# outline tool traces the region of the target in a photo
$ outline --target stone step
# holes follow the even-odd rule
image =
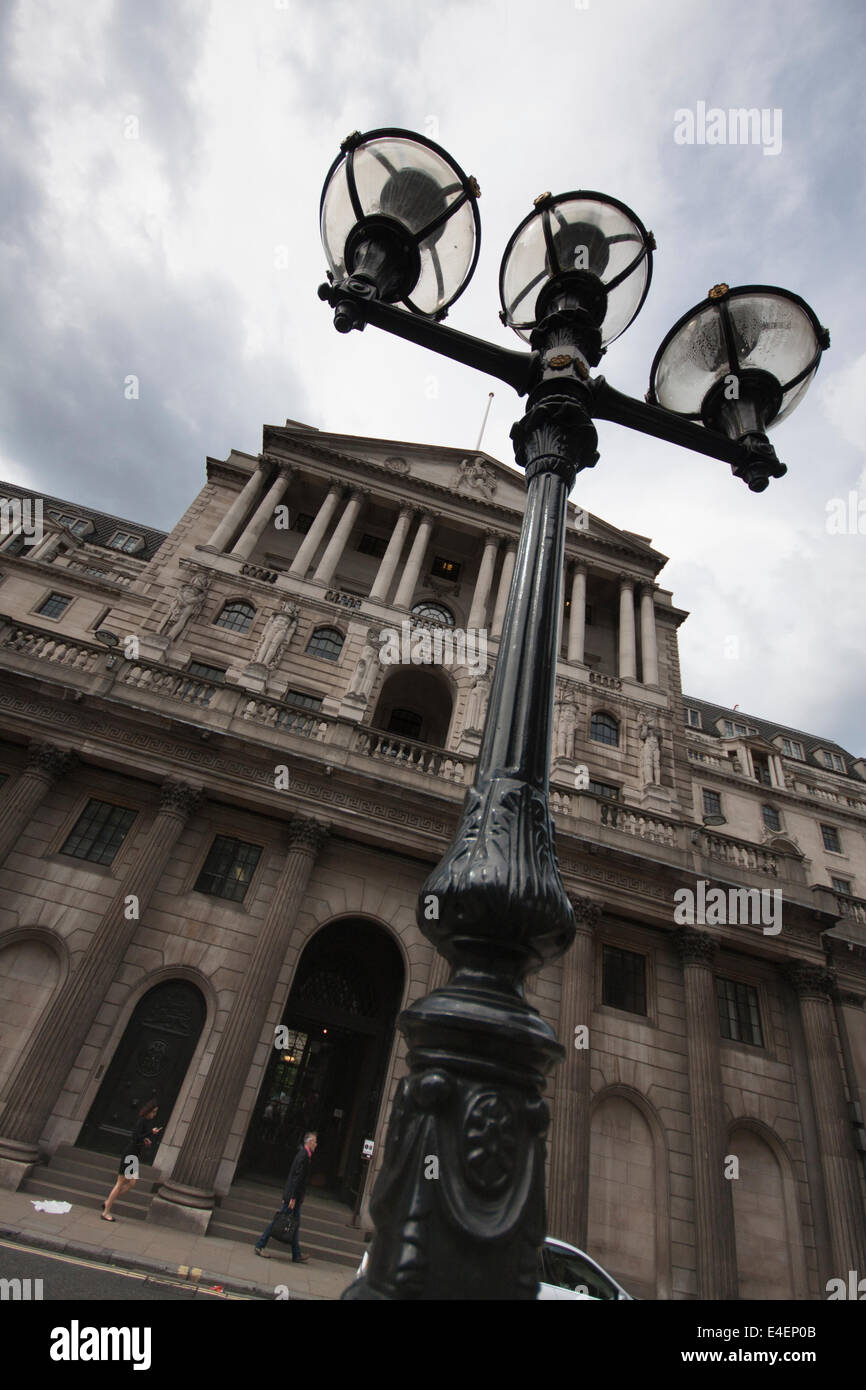
[[[348,1270],[355,1270],[360,1263],[361,1255],[335,1249],[330,1239],[315,1235],[304,1219],[301,1230],[301,1245],[303,1252],[314,1258],[341,1265]],[[252,1231],[224,1220],[217,1211],[210,1224],[206,1235],[230,1240],[243,1244],[254,1245],[264,1228],[263,1224]],[[291,1260],[291,1248],[271,1240],[268,1245],[268,1252],[273,1258]]]
[[[101,1209],[112,1187],[104,1183],[98,1192],[82,1189],[76,1182],[65,1179],[61,1174],[49,1179],[41,1174],[24,1181],[21,1189],[36,1198],[69,1202],[73,1206],[89,1207],[97,1212]],[[146,1219],[150,1204],[150,1194],[140,1193],[137,1187],[114,1202],[112,1214],[122,1218],[141,1220]]]
[[[337,1232],[331,1225],[322,1225],[307,1209],[304,1204],[301,1227],[302,1233],[359,1263],[365,1247],[361,1233],[350,1228]],[[272,1218],[278,1208],[272,1208],[262,1216],[254,1217],[236,1212],[225,1205],[215,1211],[208,1234],[213,1234],[217,1225],[239,1232],[238,1239],[256,1241]]]
[[[275,1192],[263,1195],[237,1194],[237,1189],[233,1188],[221,1204],[219,1209],[223,1213],[231,1212],[239,1218],[248,1218],[255,1223],[269,1219],[281,1204],[281,1194]],[[324,1229],[330,1229],[337,1236],[355,1233],[360,1240],[359,1230],[351,1226],[351,1210],[345,1206],[315,1201],[308,1196],[303,1201],[304,1220],[315,1220]]]

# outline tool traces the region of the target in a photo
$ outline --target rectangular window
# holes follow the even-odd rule
[[[768,762],[766,758],[760,755],[752,754],[752,760],[756,779],[763,785],[771,787],[772,783]]]
[[[833,752],[824,751],[824,763],[827,768],[844,774],[845,770],[845,764],[843,759],[840,755]]]
[[[216,683],[221,683],[225,680],[226,670],[222,668],[217,668],[208,664],[195,660],[191,660],[186,669],[188,674],[196,677]]]
[[[832,885],[836,893],[847,896],[851,896],[851,882],[847,880],[833,876],[831,878]]]
[[[288,689],[283,697],[286,702],[296,707],[313,711],[319,711],[322,706],[322,697],[291,689]]]
[[[59,618],[72,602],[72,598],[53,591],[42,603],[36,611],[38,615],[54,619]]]
[[[616,785],[603,783],[591,780],[588,782],[588,791],[593,794],[606,799],[615,801],[619,799],[620,788]]]
[[[825,849],[832,852],[841,853],[841,843],[839,833],[836,827],[822,824],[820,828],[822,833],[823,843]]]
[[[366,534],[361,537],[357,547],[358,552],[364,554],[378,558],[382,558],[386,552],[387,546],[387,541],[383,538],[369,534]]]
[[[634,952],[604,945],[602,959],[602,1003],[617,1008],[640,1015],[646,1015],[646,961],[644,956]]]
[[[782,750],[785,755],[796,759],[803,760],[804,756],[803,747],[801,743],[786,738],[782,738]]]
[[[59,853],[105,865],[111,864],[118,850],[122,844],[136,816],[136,812],[127,808],[92,799],[88,804]]]
[[[706,816],[717,816],[722,814],[720,793],[704,789],[702,792],[703,806],[703,814]]]
[[[759,1011],[757,990],[751,986],[721,978],[716,978],[721,1036],[730,1040],[744,1042],[754,1046],[763,1047],[763,1042]]]
[[[701,729],[701,712],[692,708],[684,707],[684,722],[687,726]]]
[[[196,882],[194,890],[238,902],[243,900],[261,854],[261,847],[246,843],[230,837],[217,836]]]
[[[430,571],[431,576],[438,578],[456,582],[459,577],[462,566],[458,563],[445,557],[436,556],[433,560]]]
[[[773,807],[769,805],[762,806],[762,814],[765,827],[772,832],[779,832],[781,829],[781,820],[778,811]]]
[[[142,537],[134,534],[118,531],[108,541],[108,547],[127,552],[132,552],[138,548]]]

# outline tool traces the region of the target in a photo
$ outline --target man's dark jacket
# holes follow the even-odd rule
[[[301,1145],[295,1156],[284,1187],[283,1196],[284,1202],[288,1202],[294,1198],[296,1205],[300,1205],[305,1195],[311,1159],[305,1147]]]

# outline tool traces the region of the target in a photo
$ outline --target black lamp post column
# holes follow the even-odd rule
[[[346,1298],[535,1299],[538,1281],[538,1255],[545,1233],[545,1134],[550,1114],[542,1095],[548,1071],[564,1053],[553,1032],[523,997],[524,976],[565,951],[575,935],[574,916],[556,864],[548,799],[549,765],[567,499],[578,470],[595,462],[597,441],[577,371],[584,361],[574,348],[558,357],[574,372],[540,366],[541,381],[530,396],[525,417],[512,430],[517,460],[527,474],[527,503],[474,784],[468,792],[456,838],[421,890],[418,923],[454,968],[450,981],[402,1014],[400,1025],[408,1041],[410,1070],[393,1105],[383,1168],[370,1207],[376,1230],[366,1277],[352,1286]]]

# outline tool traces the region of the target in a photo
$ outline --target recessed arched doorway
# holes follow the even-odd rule
[[[453,697],[447,678],[437,668],[410,666],[398,668],[386,678],[371,723],[373,728],[438,747],[445,747],[453,710]]]
[[[119,1155],[123,1152],[141,1107],[153,1097],[159,1104],[158,1122],[164,1132],[197,1044],[206,1016],[206,1005],[201,991],[188,980],[174,979],[156,985],[145,994],[136,1006],[76,1142],[79,1147]]]
[[[306,1130],[317,1130],[319,1142],[309,1184],[351,1203],[360,1184],[363,1141],[373,1136],[404,983],[401,953],[387,932],[364,919],[352,918],[329,924],[312,937],[301,956],[276,1041],[286,1045],[273,1048],[238,1166],[238,1175],[265,1182],[284,1181],[294,1153]]]

